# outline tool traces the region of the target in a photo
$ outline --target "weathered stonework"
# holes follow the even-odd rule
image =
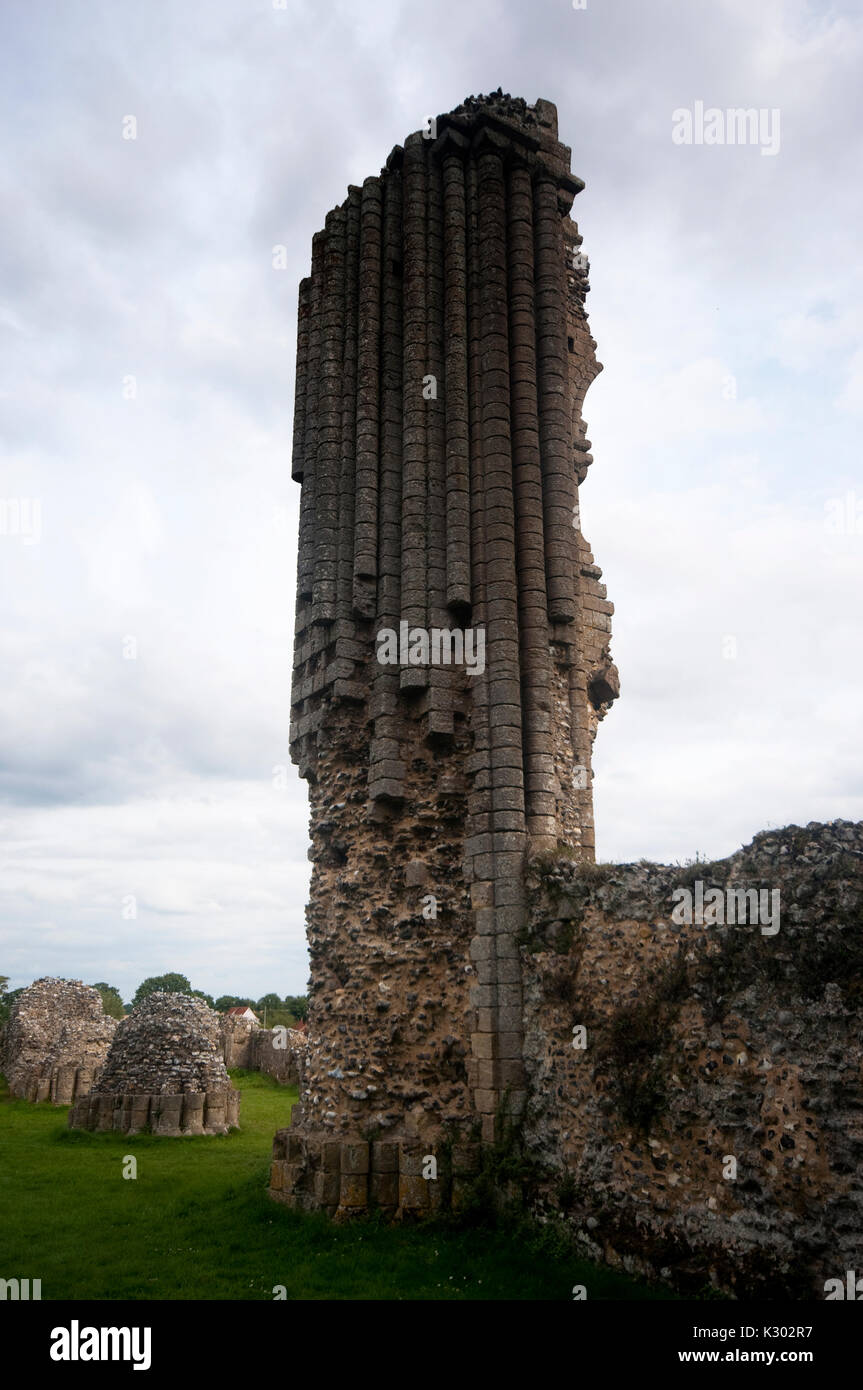
[[[251,1052],[251,1068],[275,1079],[285,1085],[299,1085],[305,1069],[308,1052],[308,1040],[305,1031],[287,1028],[283,1033],[273,1029],[260,1029],[255,1036]]]
[[[520,1146],[521,1197],[541,1212],[565,1213],[586,1253],[700,1294],[708,1284],[737,1295],[823,1296],[824,1281],[861,1268],[863,827],[840,822],[761,835],[742,852],[715,866],[594,865],[591,741],[619,686],[608,648],[611,608],[579,525],[578,490],[591,460],[580,408],[598,368],[584,310],[588,268],[568,209],[579,188],[548,102],[530,106],[499,94],[469,101],[393,151],[380,175],[353,189],[313,241],[312,275],[300,288],[293,476],[302,484],[291,752],[310,788],[313,874],[308,919],[312,968],[309,1055],[291,1125],[275,1136],[270,1192],[280,1201],[345,1217],[374,1205],[393,1216],[460,1207],[493,1138]],[[687,887],[780,896],[779,927],[676,921],[673,895]],[[484,662],[435,663],[415,637],[447,629],[484,636]],[[377,659],[381,630],[405,636],[395,665]]]
[[[567,1211],[587,1255],[651,1276],[666,1276],[691,1295],[713,1285],[739,1296],[823,1297],[824,1281],[863,1266],[863,825],[839,821],[760,833],[749,846],[721,862],[680,869],[651,864],[587,867],[560,857],[534,862],[527,877],[532,906],[521,949],[525,987],[525,1054],[531,1094],[523,1135],[547,1171],[543,1186],[546,1210]],[[674,891],[701,882],[702,890],[759,889],[779,894],[779,925],[676,923]]]
[[[197,997],[158,991],[146,997],[119,1025],[101,1076],[89,1094],[78,1099],[69,1114],[70,1127],[94,1130],[117,1130],[133,1134],[147,1130],[166,1136],[225,1133],[239,1124],[240,1093],[233,1089],[219,1050],[219,1016]]]
[[[352,189],[313,240],[311,277],[300,284],[293,475],[302,485],[290,753],[310,787],[313,872],[308,918],[312,979],[308,1072],[290,1128],[276,1137],[271,1191],[282,1201],[348,1212],[374,1201],[389,1209],[426,1209],[432,1191],[416,1164],[444,1136],[463,1142],[465,1172],[475,1160],[474,1136],[492,1140],[502,1114],[520,1114],[525,1102],[519,936],[525,922],[524,853],[566,842],[586,861],[594,857],[590,746],[599,721],[618,692],[608,648],[611,607],[579,525],[578,491],[591,460],[580,411],[598,367],[585,313],[586,269],[569,209],[583,183],[573,175],[551,103],[527,104],[499,93],[470,100],[393,150],[381,174]],[[379,661],[381,633],[453,631],[484,643],[483,662]]]
[[[252,1063],[254,1054],[256,1034],[262,1029],[257,1020],[237,1017],[227,1013],[219,1015],[219,1045],[221,1054],[227,1069],[236,1068],[253,1069]]]
[[[225,1014],[219,1016],[220,1050],[227,1069],[240,1068],[261,1072],[287,1085],[297,1084],[307,1051],[307,1041],[304,1033],[296,1029],[264,1029],[257,1021]]]
[[[100,1072],[117,1025],[115,1020],[104,1014],[101,997],[96,989],[81,982],[46,977],[33,982],[14,1002],[3,1036],[0,1064],[13,1096],[33,1101],[50,1101],[57,1105],[70,1105],[76,1097],[87,1093]]]

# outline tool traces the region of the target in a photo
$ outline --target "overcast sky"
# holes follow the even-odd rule
[[[302,992],[307,979],[303,913],[308,881],[306,788],[289,762],[287,739],[299,489],[289,479],[297,282],[308,273],[312,236],[352,183],[378,171],[393,145],[470,94],[496,89],[554,101],[584,189],[573,207],[591,264],[589,311],[603,369],[584,406],[595,460],[581,494],[582,522],[616,607],[612,638],[623,694],[597,735],[594,788],[600,859],[724,857],[765,827],[863,816],[861,588],[863,551],[860,139],[863,20],[859,5],[774,0],[540,0],[437,0],[432,4],[345,0],[3,0],[0,288],[0,603],[0,969],[17,986],[44,974],[113,982],[127,999],[143,976],[179,969],[209,993]],[[763,109],[773,144],[676,144],[674,111]],[[273,246],[286,247],[286,269],[273,269]]]

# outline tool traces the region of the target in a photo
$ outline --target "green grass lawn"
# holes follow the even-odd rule
[[[220,1137],[166,1138],[68,1130],[66,1109],[11,1100],[4,1081],[0,1090],[0,1277],[42,1279],[42,1299],[272,1300],[275,1286],[285,1285],[288,1299],[453,1299],[572,1299],[572,1285],[584,1284],[589,1299],[657,1299],[670,1294],[500,1232],[433,1226],[387,1227],[371,1219],[339,1227],[319,1215],[292,1212],[271,1201],[265,1193],[273,1133],[287,1123],[297,1092],[255,1073],[231,1073],[242,1092],[241,1129]],[[137,1179],[123,1179],[124,1156],[137,1159]]]

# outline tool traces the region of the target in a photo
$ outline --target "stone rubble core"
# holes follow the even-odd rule
[[[558,141],[556,108],[542,99],[532,106],[499,92],[467,101],[393,150],[379,176],[353,188],[313,240],[311,276],[300,284],[292,477],[302,485],[290,744],[292,758],[309,783],[313,872],[307,916],[312,988],[307,1067],[290,1129],[277,1134],[270,1191],[281,1202],[344,1213],[361,1209],[396,1172],[397,1210],[422,1208],[430,1196],[415,1180],[416,1146],[426,1154],[440,1139],[493,1141],[506,1115],[519,1115],[525,1102],[519,933],[525,918],[524,853],[567,842],[584,861],[594,858],[591,751],[597,725],[619,692],[609,651],[611,605],[581,528],[577,493],[592,460],[580,408],[599,367],[585,312],[587,267],[569,210],[583,183],[570,172],[570,150]],[[376,660],[377,633],[413,629],[482,630],[485,668],[473,674],[453,664],[389,666]]]
[[[523,1140],[545,1167],[540,1193],[543,1210],[567,1216],[584,1257],[674,1284],[686,1297],[702,1296],[708,1287],[745,1299],[823,1299],[825,1281],[863,1264],[863,823],[836,822],[766,831],[725,860],[682,867],[647,863],[587,866],[558,855],[532,861],[526,877],[530,907],[523,943],[525,1054],[531,1097]],[[684,887],[696,898],[701,891],[778,893],[779,931],[743,923],[675,922],[672,911]]]
[[[98,990],[81,982],[45,977],[33,982],[13,1003],[0,1047],[0,1067],[7,1079],[12,1097],[34,1101],[49,1101],[57,1105],[69,1105],[78,1097],[87,1093],[101,1071],[118,1022],[105,1015]]]
[[[233,1088],[220,1052],[219,1017],[201,998],[159,991],[147,996],[119,1025],[100,1078],[89,1094],[78,1099],[69,1115],[69,1127],[96,1130],[115,1130],[132,1134],[147,1130],[166,1136],[223,1134],[239,1125],[240,1093]]]
[[[688,866],[594,864],[591,741],[619,686],[608,648],[611,608],[581,530],[578,491],[591,461],[580,408],[598,368],[584,310],[588,271],[569,209],[578,190],[550,103],[527,104],[499,93],[469,100],[393,150],[382,172],[349,193],[313,240],[311,276],[300,284],[293,475],[302,484],[290,755],[309,784],[313,873],[307,917],[312,971],[308,1053],[290,1126],[276,1133],[269,1191],[276,1200],[343,1218],[375,1206],[394,1219],[460,1207],[493,1141],[518,1145],[521,1199],[540,1215],[566,1216],[585,1255],[672,1282],[692,1297],[717,1288],[742,1298],[823,1297],[824,1281],[861,1267],[863,1117],[863,826],[840,822],[767,832],[724,862]],[[376,661],[377,634],[455,628],[485,634],[485,669]],[[708,886],[781,897],[780,928],[674,920],[675,889]]]

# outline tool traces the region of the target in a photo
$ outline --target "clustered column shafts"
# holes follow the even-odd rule
[[[416,134],[405,142],[403,173],[403,400],[401,617],[412,626],[427,627],[428,562],[427,549],[427,487],[428,409],[423,394],[423,380],[428,370],[426,284],[427,159],[422,135]],[[400,681],[402,689],[427,685],[429,674],[427,667],[402,667]]]
[[[355,525],[356,495],[359,483],[356,444],[358,411],[358,302],[361,190],[351,186],[346,207],[345,267],[344,284],[344,351],[342,369],[342,398],[341,443],[339,475],[339,530],[337,596],[337,613],[340,623],[349,624],[353,614],[355,555]],[[343,634],[338,655],[350,654],[343,645],[347,639]]]
[[[524,769],[527,828],[532,837],[553,838],[558,831],[555,817],[556,787],[551,736],[551,666],[548,636],[543,517],[543,482],[538,420],[534,249],[533,244],[533,201],[530,174],[525,162],[512,162],[508,173],[508,226],[512,439],[518,525],[516,539],[519,586],[519,617],[522,694],[525,715]]]
[[[380,439],[378,527],[379,539],[377,602],[371,597],[372,617],[376,611],[380,627],[397,628],[401,613],[402,511],[401,505],[403,424],[402,415],[402,254],[402,180],[395,174],[400,165],[400,152],[390,157],[391,169],[382,172],[383,202],[383,230],[381,284],[381,312],[382,328],[378,369],[382,426]],[[372,698],[369,712],[375,735],[371,745],[368,790],[371,801],[386,798],[396,802],[402,795],[404,770],[399,743],[401,725],[398,717],[399,669],[372,662]]]
[[[321,336],[320,391],[318,410],[320,426],[316,466],[315,561],[313,599],[313,623],[332,623],[337,617],[336,606],[339,541],[339,505],[341,418],[344,372],[344,294],[346,210],[341,207],[329,213],[326,220]]]
[[[449,152],[443,157],[445,283],[444,288],[445,354],[447,605],[454,615],[469,616],[471,606],[469,397],[468,388],[468,328],[465,188],[463,154]]]
[[[364,1093],[343,1083],[335,1019],[352,983],[335,947],[341,930],[356,931],[340,884],[366,881],[357,823],[380,826],[379,858],[400,892],[367,909],[403,933],[414,931],[402,874],[437,837],[458,850],[471,923],[463,967],[444,928],[425,922],[430,953],[438,937],[465,1004],[448,1005],[446,1029],[465,1044],[468,1109],[490,1139],[503,1104],[516,1113],[524,1106],[522,1012],[518,935],[524,916],[525,851],[572,843],[585,858],[593,855],[590,749],[595,728],[618,691],[607,646],[610,606],[578,524],[578,485],[589,461],[579,407],[598,369],[582,306],[587,281],[569,275],[568,256],[578,233],[566,214],[582,183],[572,175],[550,102],[531,105],[498,94],[470,100],[394,149],[380,175],[353,189],[313,241],[312,275],[300,285],[293,476],[302,483],[291,754],[311,786],[315,869],[311,912],[313,1020],[328,1039],[314,1092],[315,1067],[297,1131],[359,1123]],[[484,636],[484,660],[472,672],[430,662],[383,664],[377,659],[378,634],[447,628]],[[386,1020],[387,1004],[366,1022],[368,1053],[402,1067],[403,1030]],[[438,767],[438,814],[412,808],[429,787],[432,768]],[[438,1102],[425,1091],[418,1108],[440,1119]],[[457,1084],[443,1110],[464,1113]],[[385,943],[371,935],[368,952],[387,958]],[[437,884],[433,854],[422,870]]]
[[[535,224],[536,267],[537,336],[539,365],[540,431],[544,481],[544,521],[549,620],[566,624],[574,619],[577,596],[573,573],[574,546],[572,534],[575,497],[571,432],[567,418],[565,388],[565,346],[562,329],[561,308],[565,301],[565,268],[557,185],[543,173],[536,181],[534,193],[536,213]]]
[[[428,595],[427,626],[441,629],[450,625],[453,616],[448,608],[446,481],[446,457],[444,325],[444,256],[442,164],[440,160],[430,160],[427,186],[428,196],[426,232],[427,268],[427,362],[423,394],[427,415],[427,525],[428,557],[427,580]],[[429,672],[430,689],[426,716],[426,733],[431,740],[450,739],[453,732],[453,669],[444,665],[431,665]]]
[[[376,177],[364,181],[362,192],[359,285],[359,326],[356,443],[356,479],[353,608],[358,617],[374,618],[376,593],[373,586],[378,574],[378,510],[380,427],[380,394],[382,210],[381,183]]]

